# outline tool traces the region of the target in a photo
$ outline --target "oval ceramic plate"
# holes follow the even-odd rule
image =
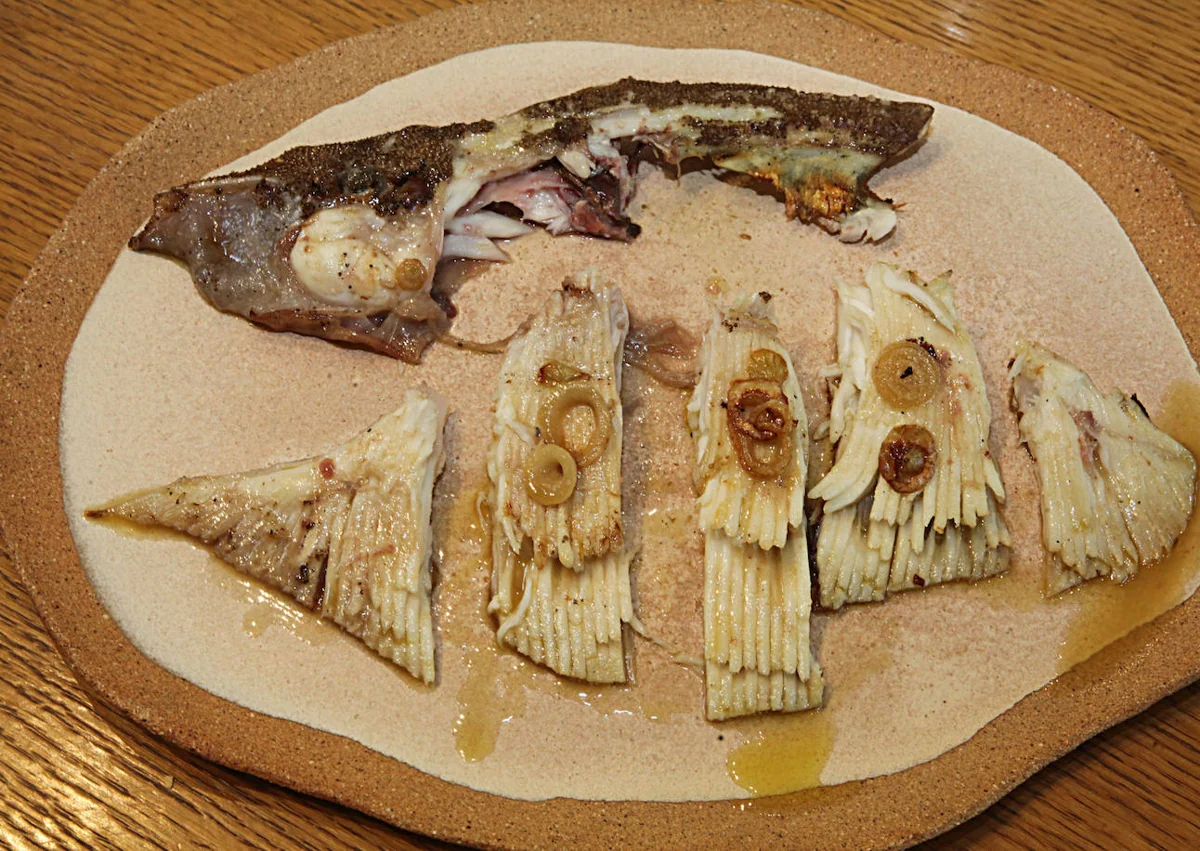
[[[651,11],[593,5],[587,13],[540,1],[463,8],[328,48],[294,63],[207,94],[167,114],[121,152],[91,185],[41,256],[8,318],[2,357],[4,487],[0,505],[14,554],[42,615],[72,667],[110,701],[160,735],[219,762],[362,810],[412,830],[471,843],[507,846],[689,846],[730,836],[824,847],[896,845],[932,835],[974,814],[1055,757],[1200,675],[1196,602],[1178,607],[1022,701],[962,745],[923,765],[872,780],[753,800],[676,803],[512,800],[447,783],[340,737],[246,710],[172,675],[136,651],[98,603],[77,557],[63,510],[58,447],[58,415],[65,361],[85,313],[122,245],[144,216],[154,191],[211,170],[259,146],[317,112],[390,79],[465,52],[532,39],[585,40],[595,36],[588,22],[602,18],[605,39],[649,46],[738,48],[774,55],[963,108],[1039,143],[1077,169],[1116,214],[1152,275],[1194,353],[1198,324],[1186,305],[1200,262],[1200,242],[1177,189],[1143,144],[1105,115],[1044,85],[1002,70],[893,43],[828,17],[772,5],[656,5]]]

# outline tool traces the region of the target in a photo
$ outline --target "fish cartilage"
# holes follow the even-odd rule
[[[629,556],[624,553],[621,508],[622,405],[620,399],[622,352],[630,320],[619,290],[592,268],[564,282],[509,341],[498,379],[493,441],[488,460],[492,530],[492,584],[489,610],[498,620],[497,640],[559,674],[591,682],[625,682],[624,625],[633,619]]]
[[[430,608],[432,539],[430,520],[433,485],[444,463],[443,440],[446,404],[426,391],[408,391],[401,407],[326,455],[246,473],[184,478],[171,484],[118,499],[86,512],[91,519],[118,519],[180,531],[210,546],[216,555],[236,569],[283,592],[428,684],[436,679],[434,635]]]
[[[768,299],[757,293],[724,308],[715,307],[709,332],[705,335],[697,361],[704,365],[687,409],[689,426],[696,439],[697,460],[694,469],[694,482],[699,493],[698,506],[702,531],[720,530],[737,540],[767,548],[784,546],[790,530],[799,526],[804,520],[804,490],[807,467],[807,424],[800,388],[787,351],[780,343],[768,307]],[[728,425],[729,390],[735,381],[745,378],[752,351],[776,353],[786,365],[786,375],[780,384],[793,421],[787,429],[790,434],[790,462],[778,476],[753,477],[739,461]]]
[[[769,305],[770,295],[760,293],[717,306],[699,353],[700,376],[688,406],[689,424],[696,442],[695,480],[701,529],[705,535],[703,602],[706,680],[706,717],[713,721],[765,711],[797,711],[821,705],[824,678],[809,646],[811,597],[804,510],[808,438],[807,419],[791,359],[779,340]]]
[[[1123,582],[1145,566],[1167,556],[1186,527],[1194,506],[1197,462],[1187,448],[1154,426],[1139,402],[1117,390],[1104,396],[1082,370],[1038,344],[1021,341],[1017,345],[1011,376],[1021,438],[1033,456],[1041,489],[1042,536],[1046,552],[1046,589],[1052,595],[1101,575]]]
[[[796,712],[820,707],[823,699],[824,681],[821,667],[815,661],[809,679],[801,679],[798,675],[777,671],[768,674],[746,669],[732,674],[728,667],[706,661],[705,677],[706,695],[706,718],[716,721],[764,712]]]
[[[627,681],[624,625],[633,619],[629,565],[632,558],[621,551],[585,560],[578,570],[565,567],[553,559],[535,566],[527,554],[515,554],[502,535],[493,535],[493,592],[488,609],[498,619],[497,641],[561,675],[593,683],[618,683]]]
[[[568,568],[576,568],[585,558],[602,556],[623,546],[620,494],[623,412],[620,397],[622,351],[630,320],[619,290],[593,270],[586,271],[552,293],[509,344],[498,380],[493,450],[488,468],[495,485],[497,518],[512,549],[519,552],[524,538],[532,539],[535,561],[555,559]],[[599,404],[562,412],[564,436],[583,442],[600,429],[608,434],[607,442],[594,462],[579,466],[577,483],[567,501],[554,505],[540,504],[527,487],[527,468],[535,448],[554,439],[543,431],[544,421],[559,394],[566,392],[589,396]]]
[[[979,360],[966,329],[958,317],[948,276],[925,282],[886,263],[872,265],[861,285],[838,285],[838,369],[831,371],[832,394],[829,436],[835,445],[835,463],[809,494],[825,502],[816,551],[822,607],[883,600],[889,593],[952,581],[979,579],[1007,570],[1011,538],[1000,511],[1004,494],[999,472],[988,450],[991,414]]]
[[[844,241],[881,240],[896,226],[895,209],[870,191],[868,181],[880,169],[913,151],[927,134],[933,110],[928,104],[810,93],[759,85],[624,80],[534,105],[500,118],[434,127],[415,125],[366,139],[293,149],[247,171],[202,179],[157,194],[149,221],[130,239],[130,248],[169,255],[186,263],[199,292],[214,306],[276,331],[293,331],[365,348],[413,363],[450,325],[452,312],[433,295],[434,274],[440,259],[457,257],[502,262],[509,256],[494,240],[517,238],[538,224],[554,234],[579,233],[621,241],[634,240],[642,229],[626,215],[636,186],[634,169],[639,151],[652,148],[665,164],[706,157],[717,166],[773,183],[785,197],[787,217],[816,224]]]

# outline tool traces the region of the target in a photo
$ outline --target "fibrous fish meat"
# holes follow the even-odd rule
[[[1108,576],[1123,582],[1144,566],[1166,557],[1185,528],[1194,507],[1197,463],[1188,449],[1154,426],[1138,401],[1118,391],[1103,396],[1084,372],[1038,344],[1020,341],[1010,372],[1021,437],[1034,458],[1041,489],[1042,538],[1046,549],[1047,593],[1055,594],[1093,577]]]
[[[254,169],[193,182],[158,194],[151,219],[129,242],[134,249],[160,252],[186,262],[201,293],[214,306],[275,330],[293,331],[360,346],[411,362],[448,326],[453,310],[433,292],[434,269],[441,258],[506,259],[496,240],[520,236],[536,224],[556,233],[576,232],[618,240],[634,239],[640,230],[625,214],[634,190],[633,157],[650,147],[668,164],[701,156],[722,168],[768,180],[784,193],[788,216],[815,223],[847,241],[882,239],[895,225],[895,212],[866,187],[872,174],[913,149],[925,136],[933,110],[929,105],[809,93],[756,85],[658,83],[628,79],[534,105],[500,119],[439,127],[415,126],[359,141],[293,149]]]
[[[717,306],[699,353],[700,376],[688,407],[689,425],[696,443],[695,479],[701,528],[705,535],[703,615],[704,619],[707,719],[717,720],[765,711],[797,711],[821,705],[824,676],[809,647],[811,597],[804,507],[808,438],[807,419],[790,355],[778,340],[766,292],[739,298],[729,305]]]
[[[499,376],[493,442],[487,465],[491,487],[493,575],[489,610],[498,618],[497,640],[560,674],[592,682],[623,682],[626,678],[623,625],[633,618],[628,556],[623,552],[621,508],[622,409],[620,399],[622,352],[629,321],[620,291],[591,269],[564,283],[510,341]]]
[[[688,406],[689,425],[696,439],[697,459],[692,474],[699,493],[698,508],[702,532],[719,530],[739,541],[767,548],[783,546],[794,529],[803,526],[808,443],[806,421],[800,388],[787,351],[777,338],[777,329],[768,314],[768,298],[760,294],[725,308],[716,307],[698,358],[702,371]],[[758,363],[757,375],[769,371],[769,361],[785,365],[778,386],[789,417],[793,417],[804,436],[788,442],[787,458],[779,457],[779,470],[770,475],[754,475],[742,462],[742,457],[755,446],[740,429],[730,429],[730,404],[738,405],[737,397],[750,393],[751,403],[769,377],[748,377]]]
[[[247,473],[183,478],[167,486],[124,497],[86,512],[94,519],[119,519],[177,530],[202,541],[234,568],[284,593],[323,618],[327,618],[424,682],[432,683],[436,676],[434,638],[430,607],[432,538],[430,520],[433,485],[444,463],[443,432],[446,403],[426,391],[409,391],[402,406],[329,454]]]
[[[957,315],[948,275],[926,282],[881,262],[868,269],[865,284],[839,285],[837,363],[830,371],[834,385],[828,435],[836,445],[836,463],[810,493],[824,502],[817,552],[821,605],[836,609],[847,603],[882,600],[888,593],[962,579],[981,579],[1007,569],[1011,539],[998,508],[1005,496],[999,472],[988,450],[991,414],[979,360],[965,327]]]
[[[510,342],[499,375],[492,451],[488,469],[496,491],[497,520],[512,549],[518,553],[528,538],[537,564],[553,558],[566,567],[577,568],[584,558],[600,556],[621,548],[623,541],[620,494],[623,414],[620,398],[622,351],[630,320],[620,292],[591,269],[552,293]],[[572,490],[563,500],[539,499],[529,488],[530,468],[543,446],[564,448],[577,468]]]

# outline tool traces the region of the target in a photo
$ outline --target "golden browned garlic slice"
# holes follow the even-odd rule
[[[811,599],[804,512],[804,489],[807,472],[807,421],[795,372],[786,349],[779,342],[765,293],[740,298],[727,307],[717,307],[700,351],[700,377],[688,407],[689,423],[696,444],[697,462],[694,471],[701,527],[705,534],[704,616],[706,679],[706,716],[713,721],[765,711],[797,711],[821,705],[824,676],[811,651],[809,637]]]
[[[828,437],[836,446],[836,463],[810,493],[825,502],[817,553],[821,605],[834,609],[850,603],[881,600],[891,592],[957,580],[980,579],[1006,570],[1010,554],[1010,536],[998,508],[1005,495],[997,466],[988,452],[991,414],[977,354],[955,308],[948,275],[926,282],[885,263],[872,265],[862,285],[839,284],[837,363],[829,372],[833,389]]]
[[[1051,595],[1098,576],[1108,576],[1123,582],[1144,566],[1166,557],[1185,528],[1194,507],[1196,464],[1191,452],[1154,426],[1138,401],[1118,391],[1103,396],[1084,372],[1038,344],[1020,341],[1010,371],[1021,436],[1034,459],[1041,488],[1042,535],[1047,557],[1046,588]]]
[[[401,407],[328,454],[246,473],[184,478],[166,486],[127,496],[86,512],[90,518],[123,520],[180,531],[209,545],[220,558],[241,571],[285,593],[427,683],[436,679],[434,637],[430,610],[432,535],[430,520],[433,485],[444,463],[443,432],[446,416],[446,403],[427,391],[409,390]]]
[[[592,682],[622,682],[626,679],[623,625],[633,619],[628,557],[622,552],[621,493],[622,415],[620,389],[623,344],[628,328],[628,315],[619,290],[591,268],[563,284],[509,343],[499,377],[493,442],[488,463],[491,491],[493,575],[489,611],[498,619],[498,640],[559,674]]]

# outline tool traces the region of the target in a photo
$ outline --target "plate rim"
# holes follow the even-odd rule
[[[745,49],[809,64],[961,108],[1033,140],[1072,165],[1117,216],[1179,325],[1193,357],[1200,348],[1200,317],[1191,306],[1200,287],[1200,235],[1174,178],[1144,142],[1105,112],[1049,85],[1001,67],[890,39],[824,13],[763,1],[731,5],[671,0],[640,9],[602,0],[495,0],[480,6],[459,6],[336,43],[287,63],[209,91],[166,112],[116,154],[85,189],[36,260],[12,303],[0,339],[0,517],[23,583],[68,665],[90,689],[157,735],[214,762],[365,812],[408,830],[474,845],[511,848],[538,845],[665,847],[741,835],[822,847],[905,845],[935,835],[985,809],[1044,765],[1200,676],[1200,601],[1193,597],[1022,700],[966,742],[932,761],[885,777],[746,802],[520,801],[445,782],[346,738],[245,709],[171,674],[136,650],[100,605],[79,562],[63,508],[58,448],[58,415],[65,362],[84,315],[117,253],[145,215],[153,191],[204,172],[258,147],[306,118],[394,77],[463,53],[518,41],[595,40],[588,22],[604,15],[606,40],[649,46]],[[251,120],[252,132],[196,139],[192,126],[234,126]],[[1047,723],[1052,716],[1078,719],[1069,730]]]

